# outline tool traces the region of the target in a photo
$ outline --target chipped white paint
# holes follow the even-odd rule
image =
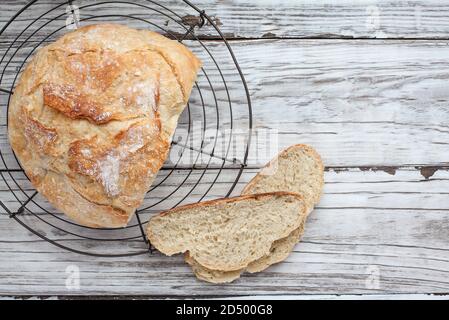
[[[447,39],[449,32],[449,4],[443,0],[418,0],[414,1],[400,0],[347,0],[343,1],[327,0],[314,1],[306,0],[256,0],[229,0],[225,1],[207,0],[196,0],[195,4],[206,11],[219,26],[226,36],[233,38],[258,38],[262,37],[297,38],[315,37],[320,38],[394,38],[398,39],[435,38]],[[102,14],[132,14],[138,17],[157,19],[157,15],[145,12],[146,10],[136,5],[120,5],[110,6],[109,4],[85,8],[84,6],[93,3],[89,0],[76,0],[75,16],[70,12],[66,12],[66,5],[55,11],[61,15],[61,23],[69,22],[69,28],[75,28],[74,21],[81,20],[79,24],[83,25],[83,19],[101,10]],[[28,1],[25,0],[3,0],[0,23],[4,23]],[[178,0],[163,0],[165,5],[175,10],[182,17],[197,14]],[[168,31],[179,31],[177,23],[167,18],[162,17],[155,22]],[[33,14],[41,14],[56,6],[56,1],[41,1],[40,5],[34,7]],[[25,13],[14,28],[20,29],[27,25],[34,17]],[[213,27],[206,25],[197,34],[206,36],[216,36]],[[123,17],[107,18],[112,21],[123,22]],[[136,0],[135,3],[149,6],[148,1]]]
[[[406,41],[304,40],[259,40],[233,42],[233,48],[247,79],[253,104],[254,126],[257,130],[272,130],[279,133],[278,140],[272,140],[276,147],[271,148],[264,135],[255,135],[250,154],[249,165],[261,167],[280,149],[299,142],[314,145],[322,155],[327,166],[360,166],[447,165],[449,160],[447,149],[449,138],[447,127],[447,107],[449,100],[447,85],[449,81],[449,41]],[[218,59],[223,61],[223,69],[233,100],[234,134],[247,125],[248,112],[239,80],[230,64],[223,45],[214,42],[207,45]],[[191,117],[194,123],[191,136],[194,142],[193,146],[200,150],[203,112],[198,93],[195,89],[192,98]],[[211,136],[215,138],[216,114],[211,93],[204,77],[200,77],[199,83],[206,101],[207,127]],[[220,130],[230,130],[229,109],[225,102],[220,102]],[[202,51],[198,51],[202,56],[212,79],[220,84],[219,75]],[[0,99],[0,123],[5,124],[5,107],[7,95],[1,94]],[[0,126],[0,143],[3,152],[9,153],[4,126]],[[188,113],[183,113],[179,132],[186,137]],[[189,165],[198,153],[193,151],[193,156],[187,152],[184,157],[192,156],[185,162]],[[227,147],[226,140],[219,137],[217,145]],[[203,147],[206,152],[212,150],[213,143],[206,143]],[[227,148],[216,149],[216,156],[224,155]],[[236,143],[236,154],[241,156],[243,152],[239,148],[243,144]],[[10,81],[12,75],[9,71],[3,83]],[[209,162],[209,157],[204,157],[199,162],[203,164]],[[214,158],[212,162],[219,165],[222,160]],[[218,97],[224,99],[224,93],[219,90]],[[189,44],[197,50],[194,43]],[[179,141],[176,133],[174,140]]]

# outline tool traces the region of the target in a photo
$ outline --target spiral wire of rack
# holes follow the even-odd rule
[[[139,28],[148,28],[187,45],[202,59],[204,64],[192,91],[192,97],[183,114],[173,140],[170,156],[129,225],[123,228],[91,228],[75,223],[53,208],[32,186],[14,153],[6,143],[0,147],[0,178],[11,201],[0,201],[0,206],[6,214],[33,234],[58,247],[75,253],[103,257],[122,257],[152,253],[153,249],[145,234],[145,226],[152,214],[188,203],[201,201],[208,198],[229,197],[235,188],[247,163],[251,141],[252,115],[250,96],[245,78],[229,43],[213,19],[204,11],[187,0],[182,0],[172,8],[152,0],[132,1],[66,1],[47,3],[33,0],[18,11],[0,31],[0,105],[3,112],[0,116],[0,129],[6,138],[8,125],[8,108],[15,85],[23,68],[38,48],[67,32],[67,27],[76,28],[83,24],[117,21]],[[208,37],[215,40],[211,45],[197,35],[197,31],[206,26],[208,30]],[[235,153],[236,130],[244,139]],[[193,129],[199,124],[199,133]],[[225,79],[232,78],[231,83]],[[190,159],[186,165],[185,158]]]

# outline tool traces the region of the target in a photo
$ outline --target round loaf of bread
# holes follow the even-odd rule
[[[180,114],[186,106],[201,63],[185,46],[151,31],[132,29],[122,25],[105,24],[87,26],[67,34],[55,42],[39,50],[25,68],[15,89],[9,106],[8,125],[10,143],[25,172],[36,189],[56,207],[79,224],[92,227],[121,227],[126,225],[135,211],[141,204],[157,173],[167,157],[170,144]]]

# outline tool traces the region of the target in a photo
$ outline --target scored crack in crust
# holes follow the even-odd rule
[[[146,193],[166,158],[179,116],[186,106],[201,63],[198,58],[183,45],[151,31],[132,29],[121,25],[103,24],[83,27],[40,49],[26,67],[14,91],[9,108],[9,139],[12,147],[27,175],[37,190],[42,194],[56,207],[80,224],[92,227],[121,227],[126,225],[137,207],[141,204]]]

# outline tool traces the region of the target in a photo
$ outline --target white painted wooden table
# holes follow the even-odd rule
[[[437,0],[394,1],[354,0],[331,1],[273,0],[196,0],[196,4],[212,16],[229,39],[248,82],[253,106],[255,128],[278,130],[278,149],[297,143],[311,144],[321,153],[327,167],[325,193],[320,204],[310,217],[303,240],[286,261],[259,274],[245,276],[231,284],[218,286],[197,281],[180,256],[168,257],[159,255],[124,258],[95,258],[69,253],[35,237],[5,215],[0,215],[0,296],[119,295],[157,297],[230,297],[239,296],[287,298],[402,298],[445,298],[449,290],[449,1]],[[234,192],[238,194],[245,184],[277,150],[262,151],[257,145],[250,150],[249,164]],[[0,2],[0,29],[26,1],[6,0]],[[218,58],[226,53],[222,43],[211,37],[211,26],[206,26],[198,32]],[[66,287],[68,265],[80,269],[80,287],[77,291]],[[220,195],[233,179],[233,168],[222,174],[223,179],[209,197]],[[222,66],[231,88],[238,87],[238,76],[225,62]],[[0,178],[0,199],[12,208],[15,204]],[[7,154],[6,126],[0,130],[0,148]],[[5,123],[6,97],[1,95],[1,123]],[[180,1],[162,0],[168,7],[178,9]],[[0,35],[1,53],[11,39]],[[202,183],[207,187],[214,172],[208,171]],[[235,117],[244,120],[244,112],[236,111]],[[130,14],[145,15],[142,11],[130,9]],[[43,6],[51,7],[51,1],[42,1]],[[180,170],[175,173],[182,179],[184,172]],[[202,174],[200,168],[191,175]],[[33,17],[24,17],[23,24]]]

